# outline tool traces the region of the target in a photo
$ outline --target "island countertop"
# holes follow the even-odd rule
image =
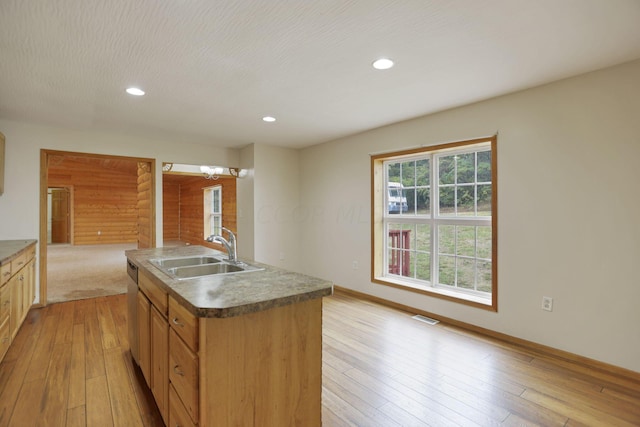
[[[13,257],[20,252],[30,246],[36,243],[38,240],[26,239],[21,240],[0,240],[0,265],[10,262]]]
[[[201,246],[188,246],[131,250],[124,251],[128,260],[147,273],[153,281],[197,317],[232,317],[331,295],[333,288],[332,282],[254,262],[247,262],[263,270],[230,274],[212,275],[189,279],[179,280],[168,275],[153,264],[150,260],[166,258],[209,255],[227,257],[224,253]]]

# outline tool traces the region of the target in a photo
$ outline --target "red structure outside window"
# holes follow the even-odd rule
[[[410,275],[410,230],[389,230],[389,241],[391,250],[389,256],[389,273],[392,274],[401,275],[406,277]]]

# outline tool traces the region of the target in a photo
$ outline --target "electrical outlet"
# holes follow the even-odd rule
[[[353,261],[352,264],[352,268],[355,270],[357,270],[359,266],[358,263],[358,261]]]
[[[553,298],[549,297],[543,296],[542,301],[542,309],[546,311],[552,311],[553,309]]]

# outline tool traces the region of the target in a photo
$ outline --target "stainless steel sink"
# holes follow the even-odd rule
[[[207,276],[232,274],[262,270],[262,268],[256,267],[242,262],[234,263],[212,256],[193,256],[189,257],[155,259],[150,261],[167,274],[179,280],[183,280],[188,279]]]
[[[219,263],[222,261],[216,257],[210,256],[192,256],[188,257],[170,258],[163,259],[159,259],[151,260],[151,262],[160,267],[165,269],[169,269],[179,267],[191,266],[206,265]]]

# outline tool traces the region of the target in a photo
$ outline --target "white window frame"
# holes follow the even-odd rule
[[[410,290],[490,310],[497,311],[497,178],[496,137],[494,137],[434,146],[400,152],[372,156],[372,281],[378,283]],[[478,286],[479,264],[488,260],[491,264],[491,292],[459,287],[454,281],[453,286],[440,284],[438,263],[440,257],[438,244],[440,227],[445,225],[483,227],[491,227],[491,259],[478,257],[478,248],[477,233],[473,257],[457,254],[455,250],[451,257],[458,262],[459,259],[474,259],[474,287]],[[474,216],[460,216],[442,215],[439,211],[439,189],[441,185],[459,187],[458,183],[450,184],[439,184],[439,159],[446,156],[483,152],[491,151],[491,182],[477,183],[477,162],[474,168]],[[429,186],[430,208],[428,213],[422,214],[406,213],[388,213],[388,187],[387,164],[417,161],[429,158]],[[430,232],[430,269],[429,280],[411,278],[401,274],[392,274],[389,270],[389,224],[400,225],[428,225]],[[478,185],[491,185],[491,216],[477,216],[478,203],[477,196]],[[421,252],[414,248],[410,250],[417,256]],[[455,268],[455,282],[459,270]]]
[[[203,201],[204,199],[204,219],[204,238],[216,233],[219,234],[222,230],[215,230],[213,226],[214,218],[219,218],[219,223],[221,227],[223,223],[222,210],[223,210],[222,193],[222,185],[217,185],[215,186],[203,188],[204,194]],[[219,212],[215,212],[215,207],[213,203],[215,199],[214,194],[218,192],[219,208]]]

